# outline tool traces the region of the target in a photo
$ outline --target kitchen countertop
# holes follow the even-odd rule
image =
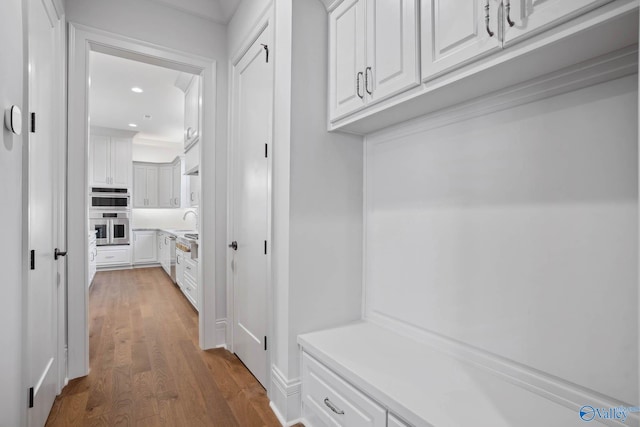
[[[170,234],[176,237],[184,237],[185,234],[196,234],[199,232],[196,230],[185,230],[157,228],[145,228],[133,227],[132,230],[135,231],[151,231],[164,232],[168,234]]]

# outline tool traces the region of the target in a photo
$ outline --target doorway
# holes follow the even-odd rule
[[[215,61],[176,52],[143,42],[72,24],[69,30],[69,172],[68,220],[69,224],[69,276],[68,313],[69,379],[86,375],[89,369],[88,310],[88,294],[90,253],[86,230],[90,230],[89,211],[92,201],[87,190],[90,186],[89,140],[91,136],[89,95],[91,86],[89,63],[91,53],[104,54],[162,67],[183,73],[200,76],[202,117],[215,117],[216,81]],[[197,277],[202,278],[202,284],[198,289],[201,306],[199,310],[199,343],[201,348],[213,348],[215,341],[215,293],[213,277],[215,269],[215,239],[213,221],[204,220],[199,225],[199,257],[208,261],[197,266]],[[215,121],[203,120],[200,142],[197,146],[200,162],[199,176],[203,183],[199,211],[201,218],[206,218],[207,207],[213,206],[215,182],[213,166],[215,162]],[[112,135],[105,156],[114,156],[114,140],[120,137]],[[115,182],[117,173],[111,173],[109,182]],[[115,252],[114,257],[123,256]]]

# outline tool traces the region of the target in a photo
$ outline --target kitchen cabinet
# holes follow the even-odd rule
[[[97,246],[97,267],[106,267],[129,266],[131,265],[131,249],[130,245],[119,245],[115,246]]]
[[[89,234],[89,243],[88,247],[89,257],[89,264],[88,268],[89,272],[88,287],[91,286],[97,270],[97,254],[98,256],[97,247],[96,231],[90,231]]]
[[[181,260],[183,263],[183,285],[181,289],[183,293],[196,310],[199,309],[198,286],[198,261],[194,260],[190,256],[186,255]]]
[[[164,166],[158,166],[158,207],[165,208],[174,207],[173,186],[173,165],[166,165]]]
[[[200,185],[201,181],[199,176],[189,176],[189,190],[188,207],[198,207],[200,202],[200,190],[201,192]]]
[[[181,250],[176,246],[176,284],[182,289],[184,286],[184,262],[185,258],[190,256],[190,254]]]
[[[200,132],[200,80],[199,76],[194,76],[185,93],[185,111],[184,120],[185,120],[184,143],[185,151],[199,140]]]
[[[174,162],[171,167],[172,171],[172,186],[171,203],[171,207],[178,208],[182,207],[183,203],[182,204],[183,189],[186,179],[183,178],[183,164],[182,160],[178,157]]]
[[[131,188],[132,147],[132,139],[130,138],[97,134],[92,134],[90,138],[89,151],[89,183],[90,187],[98,187]]]
[[[155,263],[158,261],[156,241],[157,239],[157,234],[155,230],[133,230],[133,239],[134,243],[133,248],[133,264],[142,264]]]
[[[382,0],[345,0],[329,14],[329,89],[330,120],[335,120],[381,100],[419,85],[418,13],[417,0],[401,0],[393,2]]]
[[[614,0],[503,0],[505,10],[504,15],[504,46],[512,44],[563,23],[571,19],[588,12]]]
[[[133,203],[133,208],[151,208],[158,207],[158,166],[147,164],[134,164]]]
[[[164,232],[158,232],[158,246],[159,250],[158,255],[158,260],[165,271],[172,279],[175,283],[176,275],[175,266],[175,243],[176,237],[172,234]]]
[[[421,21],[422,39],[421,43],[422,59],[422,74],[423,80],[428,80],[488,53],[500,50],[502,46],[498,29],[499,24],[498,19],[499,2],[495,0],[422,0],[422,12]]]

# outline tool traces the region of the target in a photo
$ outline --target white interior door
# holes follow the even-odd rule
[[[266,350],[267,322],[267,257],[266,253],[268,236],[268,161],[265,155],[265,144],[271,140],[273,92],[273,60],[268,61],[263,45],[271,46],[270,30],[266,29],[234,68],[233,152],[232,239],[237,242],[237,249],[234,253],[234,309],[233,350],[264,387],[267,382],[267,354]]]
[[[57,270],[54,259],[55,234],[54,211],[54,163],[55,156],[53,150],[57,133],[54,87],[50,84],[52,76],[56,76],[56,56],[55,27],[57,20],[50,20],[41,0],[28,0],[29,51],[29,109],[36,114],[35,132],[30,132],[28,143],[28,236],[31,265],[28,272],[27,345],[28,381],[33,390],[31,399],[32,405],[28,413],[28,426],[39,427],[44,425],[56,395],[58,371],[57,354],[58,337],[57,332],[58,322],[57,305],[58,301]]]

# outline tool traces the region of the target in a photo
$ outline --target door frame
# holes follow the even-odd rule
[[[202,349],[214,348],[216,332],[215,299],[215,230],[205,219],[210,211],[215,218],[215,193],[216,105],[217,87],[216,60],[187,53],[71,22],[69,26],[68,105],[68,280],[68,378],[75,378],[87,375],[90,369],[89,364],[88,269],[88,169],[88,152],[89,52],[95,51],[199,75],[202,83],[202,107],[201,114],[203,118],[199,147],[200,153],[200,176],[203,182],[202,189],[209,188],[209,193],[202,191],[199,209],[200,223],[200,258],[208,261],[199,263],[198,272],[202,285],[198,287],[199,296],[201,303],[199,315],[199,344]]]
[[[228,184],[227,199],[227,242],[231,242],[233,238],[233,232],[235,224],[233,206],[235,181],[233,172],[234,156],[234,143],[235,137],[234,126],[235,90],[237,86],[235,75],[236,68],[241,60],[261,34],[267,29],[271,29],[271,48],[269,54],[270,60],[275,61],[275,32],[273,12],[271,5],[254,24],[251,31],[231,58],[229,65],[229,98],[227,162],[227,180]],[[274,333],[274,297],[272,277],[273,229],[272,223],[273,209],[273,167],[274,147],[273,111],[274,105],[272,104],[271,132],[268,149],[267,164],[267,204],[268,208],[267,217],[267,234],[268,238],[267,251],[266,293],[267,311],[267,335],[272,343],[267,346],[267,382],[265,386],[268,393],[271,388],[271,371],[272,349],[275,342]],[[227,274],[227,317],[229,321],[228,329],[227,344],[229,350],[234,353],[235,303],[235,292],[233,268],[234,256],[229,247],[228,251]],[[275,67],[273,85],[275,86]]]

